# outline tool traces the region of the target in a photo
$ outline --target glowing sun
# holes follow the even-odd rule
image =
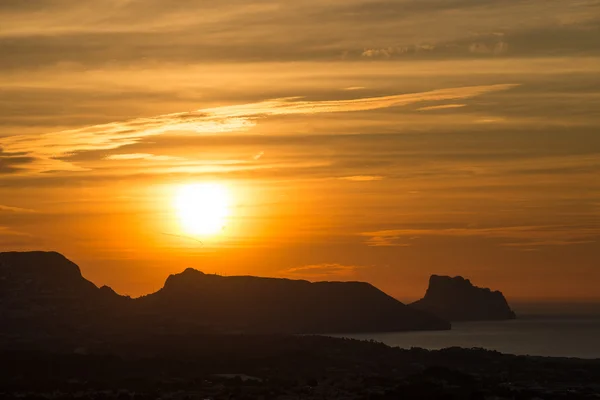
[[[223,229],[229,214],[229,195],[226,189],[222,185],[211,183],[204,183],[200,184],[191,184],[180,187],[177,192],[175,198],[175,206],[179,219],[184,230],[188,233],[194,235],[208,235],[215,234]]]

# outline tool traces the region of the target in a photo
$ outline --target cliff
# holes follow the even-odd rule
[[[450,321],[502,320],[515,319],[516,315],[510,308],[505,298],[501,292],[475,286],[469,280],[459,276],[455,277],[431,275],[429,285],[424,298],[409,305],[416,309],[428,312],[441,318]]]

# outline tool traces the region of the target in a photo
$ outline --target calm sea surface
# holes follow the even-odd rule
[[[496,322],[474,322],[454,323],[451,331],[421,332],[384,333],[337,335],[340,336],[365,340],[371,339],[385,343],[391,346],[398,346],[403,348],[418,347],[429,349],[438,349],[455,346],[469,348],[475,347],[489,349],[511,354],[565,357],[592,358],[600,358],[600,316],[562,317],[540,316],[524,316],[516,320]]]

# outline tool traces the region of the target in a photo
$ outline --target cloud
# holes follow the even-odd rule
[[[443,105],[431,106],[426,107],[422,107],[417,109],[419,111],[426,111],[439,110],[448,109],[461,108],[466,106],[466,104],[447,104]]]
[[[367,49],[362,52],[361,56],[367,58],[380,58],[389,59],[398,56],[408,55],[410,54],[412,55],[425,52],[430,52],[436,49],[436,46],[431,44],[419,44],[417,45],[399,46],[383,48],[379,48]]]
[[[350,265],[344,265],[336,263],[322,263],[324,264],[307,265],[299,267],[294,267],[280,272],[280,275],[285,277],[307,279],[309,280],[314,279],[320,280],[329,279],[342,279],[352,277],[359,270],[365,268],[364,266]]]
[[[4,212],[17,213],[35,213],[36,211],[31,209],[2,205],[0,203],[0,213]]]
[[[490,54],[497,55],[502,54],[507,52],[509,47],[507,42],[502,41],[498,41],[498,42],[491,44],[479,42],[472,43],[469,47],[469,52],[476,54]]]
[[[35,158],[34,172],[53,171],[80,171],[84,169],[68,162],[63,161],[59,158],[75,152],[98,150],[116,149],[122,146],[136,143],[142,138],[174,131],[181,131],[197,133],[212,133],[244,130],[255,124],[248,119],[233,118],[210,116],[199,111],[195,112],[170,114],[149,118],[140,118],[128,121],[97,125],[78,129],[68,130],[36,136],[25,135],[21,136],[12,136],[0,139],[0,143],[6,148],[27,153]]]
[[[427,101],[439,101],[459,99],[466,99],[492,92],[508,90],[518,86],[518,84],[498,84],[492,85],[463,87],[434,90],[423,92],[376,97],[361,98],[346,100],[304,101],[299,98],[290,98],[278,99],[245,105],[220,107],[202,110],[209,115],[226,118],[248,118],[261,116],[278,115],[311,114],[364,111],[400,106]]]
[[[383,47],[375,47],[359,51],[349,52],[346,57],[354,56],[358,58],[387,60],[408,59],[421,59],[430,60],[470,58],[493,58],[505,56],[527,58],[558,57],[565,57],[569,56],[574,57],[599,55],[600,36],[600,19],[582,20],[576,18],[572,21],[558,23],[549,18],[545,23],[509,27],[505,26],[497,30],[491,29],[473,30],[469,32],[464,32],[462,36],[448,38],[441,36],[428,43],[406,43]]]
[[[147,137],[156,136],[171,132],[184,132],[188,134],[210,134],[245,131],[255,126],[259,119],[271,116],[352,112],[363,111],[402,106],[422,102],[468,99],[488,93],[506,90],[519,86],[515,84],[497,84],[493,85],[462,87],[377,97],[371,97],[343,100],[310,101],[297,98],[284,98],[239,105],[202,109],[190,112],[175,113],[146,118],[140,118],[39,135],[18,135],[0,138],[0,145],[9,151],[29,155],[21,160],[36,165],[30,165],[32,172],[59,171],[81,171],[86,169],[62,159],[65,155],[85,151],[118,149],[123,146],[134,144]]]
[[[15,228],[4,226],[0,226],[0,242],[3,246],[2,250],[12,249],[17,250],[22,249],[24,250],[33,248],[31,247],[33,246],[41,244],[36,236],[20,231],[13,229]]]
[[[366,242],[368,246],[373,247],[409,247],[412,245],[404,240],[412,240],[412,237],[408,237],[400,234],[396,231],[381,231],[379,232],[368,232],[361,235],[365,236],[369,236]]]
[[[412,58],[427,58],[436,57],[449,59],[458,57],[502,55],[508,53],[509,49],[509,44],[499,35],[493,33],[488,35],[479,35],[475,37],[468,37],[453,41],[444,41],[434,44],[418,44],[369,49],[365,50],[361,53],[361,58],[380,59],[393,59],[410,56]]]
[[[5,226],[0,226],[0,237],[3,236],[11,236],[24,237],[28,237],[32,235],[30,235],[26,233],[14,230],[15,229]]]
[[[34,162],[34,158],[27,156],[25,152],[5,152],[0,145],[0,174],[9,174],[19,172],[22,168],[28,164]]]
[[[358,175],[354,176],[342,177],[338,179],[344,180],[357,182],[378,181],[384,179],[383,176],[377,176],[361,175]]]
[[[264,151],[262,151],[256,154],[252,157],[255,161],[260,159],[264,154]]]
[[[181,157],[168,156],[164,155],[156,155],[145,153],[134,153],[130,154],[116,154],[110,155],[105,158],[108,160],[142,160],[161,161],[165,161],[180,160]]]
[[[457,237],[477,237],[502,240],[502,246],[517,247],[561,246],[596,242],[600,237],[600,227],[590,226],[545,225],[537,226],[514,226],[479,228],[420,229],[409,229],[387,230],[360,233],[361,235],[368,238],[366,243],[371,246],[407,246],[401,241],[417,237],[434,236]]]
[[[499,1],[483,0],[377,0],[327,1],[307,0],[300,3],[283,5],[270,1],[224,0],[210,5],[204,1],[181,1],[168,3],[157,1],[89,0],[84,3],[69,0],[53,1],[26,1],[3,0],[0,4],[0,18],[3,28],[0,34],[0,54],[11,54],[0,59],[0,68],[19,70],[70,64],[94,68],[168,63],[185,65],[214,62],[315,61],[340,59],[344,53],[358,58],[433,57],[487,57],[503,53],[535,55],[598,53],[597,32],[593,27],[597,4],[594,0],[568,1],[561,0]],[[502,42],[510,44],[510,53],[506,53],[507,46],[474,39],[473,34],[491,35],[505,32],[510,37]]]

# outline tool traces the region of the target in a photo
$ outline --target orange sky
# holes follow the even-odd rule
[[[36,3],[9,1],[0,4],[0,222],[0,250],[58,250],[79,264],[87,278],[126,294],[140,295],[160,288],[167,275],[190,267],[223,274],[249,274],[319,280],[366,280],[404,301],[422,296],[431,273],[469,276],[476,284],[501,289],[511,300],[599,300],[600,256],[600,4],[597,0],[499,2],[475,0],[343,0],[295,2],[228,0],[222,2],[135,0],[44,0]],[[226,188],[230,197],[229,216],[221,233],[190,238],[178,218],[174,197],[181,186],[210,182]]]

